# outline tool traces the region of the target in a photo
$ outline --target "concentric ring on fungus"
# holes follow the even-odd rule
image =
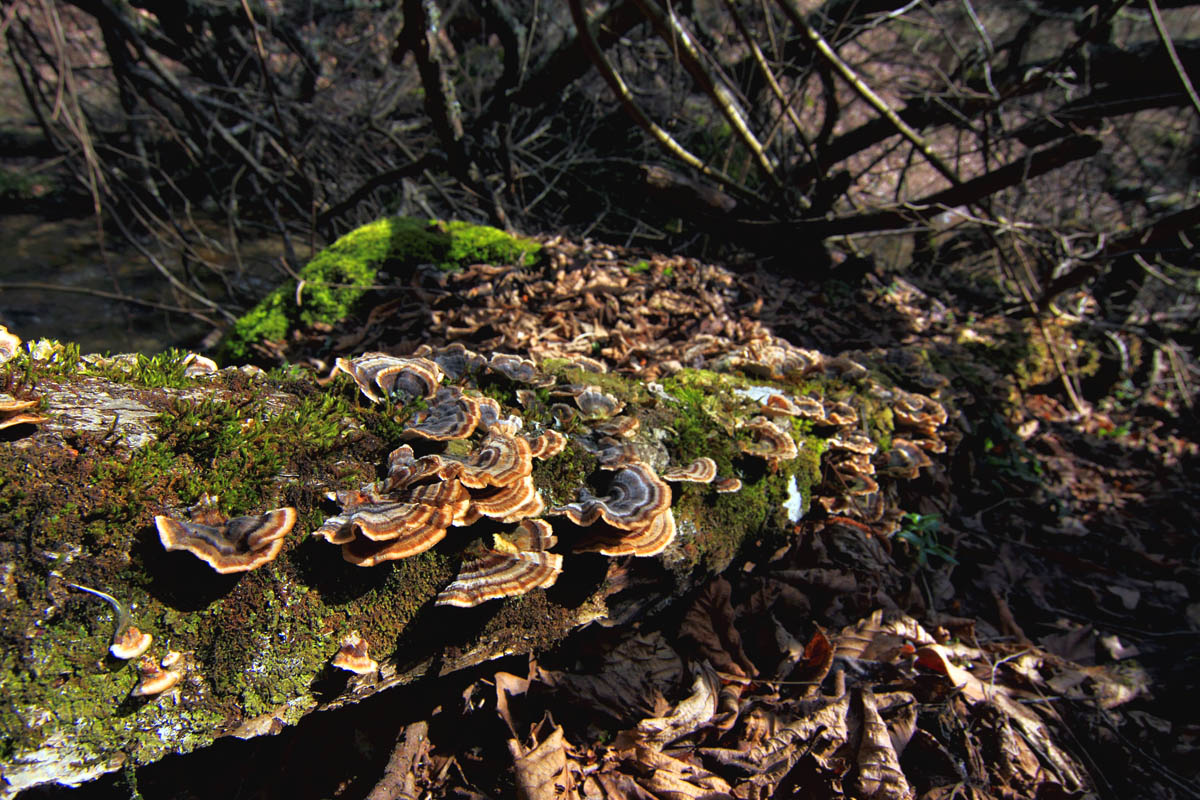
[[[684,467],[672,467],[665,470],[660,477],[667,481],[684,481],[702,483],[710,483],[717,477],[717,463],[709,457],[700,457]]]
[[[417,413],[401,433],[405,437],[417,437],[429,440],[442,441],[467,438],[473,433],[481,420],[482,414],[479,401],[465,394],[457,387],[443,387],[438,389],[430,408]]]
[[[369,352],[351,359],[339,358],[335,361],[336,368],[349,374],[355,381],[364,395],[373,402],[379,403],[387,396],[399,395],[402,401],[418,397],[429,399],[435,395],[442,377],[441,368],[434,362],[425,358],[403,358],[379,352]],[[382,392],[382,396],[376,393],[372,386],[376,387]]]
[[[562,569],[563,557],[558,554],[547,552],[557,541],[549,524],[543,520],[523,520],[509,536],[494,535],[492,549],[484,556],[463,563],[455,580],[437,596],[436,605],[448,605],[460,607],[473,607],[489,600],[520,595],[537,588],[548,588],[555,583]]]
[[[644,528],[665,512],[669,511],[672,497],[670,488],[654,471],[650,466],[642,462],[636,462],[615,472],[608,494],[603,497],[595,497],[585,488],[580,489],[581,500],[554,509],[553,513],[564,514],[574,523],[581,526],[589,526],[600,520],[621,530],[639,530]]]
[[[341,640],[339,649],[330,662],[333,667],[361,675],[374,674],[380,668],[378,663],[368,655],[369,643],[356,631],[352,631]]]
[[[790,460],[799,456],[796,444],[790,433],[782,429],[766,417],[760,416],[751,419],[745,426],[755,437],[753,441],[740,443],[741,450],[748,454],[763,458],[773,465],[783,460]]]
[[[253,570],[273,560],[282,549],[284,538],[296,522],[296,509],[285,507],[258,515],[237,517],[215,524],[204,524],[192,521],[180,521],[161,515],[154,517],[161,542],[166,550],[186,550],[203,560],[219,573],[226,574]],[[205,519],[210,521],[213,511],[205,511]]]

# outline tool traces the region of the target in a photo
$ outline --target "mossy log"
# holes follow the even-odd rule
[[[565,556],[564,579],[552,588],[467,609],[433,606],[432,599],[454,578],[463,549],[497,527],[486,522],[458,530],[421,555],[365,569],[344,562],[337,548],[307,535],[337,508],[326,495],[377,478],[414,407],[367,404],[344,376],[323,387],[307,373],[229,369],[199,378],[186,377],[182,356],[83,358],[72,348],[43,342],[3,367],[11,395],[40,398],[44,424],[9,428],[0,447],[0,591],[2,648],[0,726],[4,794],[42,782],[80,783],[130,760],[140,764],[207,745],[220,735],[247,737],[276,731],[314,710],[357,701],[385,688],[508,654],[543,649],[589,620],[628,617],[662,605],[729,563],[746,536],[783,533],[810,502],[824,440],[798,419],[791,428],[799,456],[774,466],[741,451],[739,421],[762,411],[757,401],[736,389],[772,381],[688,369],[653,387],[618,375],[585,373],[565,362],[542,364],[561,383],[591,383],[620,398],[641,423],[637,441],[675,465],[705,454],[715,459],[723,475],[742,479],[742,492],[721,495],[705,484],[674,484],[673,504],[679,535],[660,557],[614,559],[571,551],[572,525],[553,518]],[[177,515],[209,492],[228,514],[251,514],[286,505],[297,508],[299,520],[278,558],[256,571],[222,576],[188,553],[165,552],[155,533],[154,515]],[[150,697],[132,697],[139,666],[108,654],[117,613],[82,586],[111,595],[128,611],[133,624],[155,637],[148,656],[181,653],[185,677],[171,693]],[[573,444],[535,469],[534,479],[549,505],[571,502],[581,486],[602,492],[607,482],[588,450]],[[361,678],[329,666],[343,636],[356,629],[367,640],[382,669]],[[492,374],[478,388],[518,414],[512,382]],[[839,383],[838,396],[849,399],[860,387]]]

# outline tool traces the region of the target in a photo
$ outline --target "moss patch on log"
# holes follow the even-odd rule
[[[219,347],[222,357],[230,361],[247,358],[252,344],[266,340],[281,341],[295,326],[333,325],[349,317],[364,294],[376,285],[379,274],[384,271],[399,277],[425,263],[447,270],[476,262],[528,266],[534,263],[541,246],[535,242],[488,226],[456,221],[424,220],[405,216],[381,219],[347,233],[322,251],[300,270],[299,281],[289,281],[278,287],[234,324]]]
[[[53,425],[0,445],[0,686],[9,702],[0,706],[0,765],[8,776],[55,776],[43,752],[63,756],[65,736],[77,763],[60,765],[59,780],[127,758],[139,764],[204,745],[221,735],[262,731],[294,721],[313,708],[347,702],[426,673],[547,646],[583,622],[604,614],[603,556],[570,553],[573,532],[562,524],[567,578],[552,589],[464,610],[432,606],[433,597],[453,579],[463,551],[492,529],[454,528],[440,544],[418,556],[365,569],[344,562],[337,548],[306,535],[338,510],[325,496],[380,477],[403,423],[417,406],[367,405],[345,375],[323,387],[300,371],[276,371],[255,376],[231,368],[199,381],[182,374],[182,353],[140,360],[127,370],[60,346],[40,361],[23,356],[6,366],[9,384],[50,397],[116,395],[153,412],[139,447],[117,436],[124,422],[82,431]],[[680,536],[664,558],[638,560],[653,585],[685,588],[728,565],[748,538],[789,535],[788,489],[798,490],[806,507],[819,480],[824,439],[799,419],[788,427],[800,455],[775,465],[742,453],[743,421],[761,413],[761,406],[736,390],[766,386],[797,393],[808,385],[702,370],[682,370],[652,392],[636,377],[585,372],[558,361],[542,365],[564,383],[592,384],[622,399],[641,422],[636,441],[677,465],[705,455],[717,461],[720,476],[743,480],[738,494],[719,494],[706,485],[672,484]],[[154,531],[155,514],[178,515],[207,491],[228,514],[250,514],[285,505],[297,507],[299,520],[277,560],[254,572],[219,576],[190,554],[164,552]],[[177,693],[163,698],[133,699],[137,667],[106,655],[115,617],[111,608],[67,584],[72,582],[110,593],[131,609],[134,623],[155,636],[154,658],[171,649],[185,654],[188,671]],[[588,449],[574,438],[560,454],[535,464],[534,480],[550,505],[573,501],[581,485],[603,494],[611,480]],[[385,667],[377,680],[352,678],[328,666],[341,637],[358,629]],[[891,435],[891,418],[866,399],[865,384],[828,377],[820,390],[855,403],[875,436]],[[505,413],[527,414],[512,403],[517,385],[489,374],[484,389],[506,403]],[[552,425],[550,416],[530,410],[529,426]]]

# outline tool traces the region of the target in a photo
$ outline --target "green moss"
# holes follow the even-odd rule
[[[378,477],[407,417],[421,404],[368,406],[345,377],[320,388],[295,370],[280,370],[253,384],[228,374],[213,380],[207,393],[146,392],[144,400],[161,413],[153,425],[157,440],[135,451],[115,450],[99,435],[78,435],[67,448],[0,451],[0,542],[47,555],[23,561],[17,580],[22,611],[0,617],[0,686],[13,701],[0,707],[0,750],[28,752],[56,728],[81,730],[77,740],[94,755],[124,751],[137,763],[202,744],[258,715],[274,712],[293,720],[314,704],[314,685],[329,679],[328,661],[343,634],[358,628],[377,657],[440,657],[443,668],[491,653],[514,652],[556,641],[588,608],[560,605],[552,590],[500,602],[474,626],[447,632],[445,609],[430,611],[431,599],[452,579],[472,532],[453,531],[435,548],[412,558],[364,570],[343,562],[335,546],[303,536],[332,512],[324,491],[355,486]],[[792,421],[799,457],[773,466],[740,452],[740,424],[762,410],[733,390],[767,384],[792,393],[813,390],[854,403],[874,437],[891,436],[891,412],[853,384],[827,378],[801,385],[700,370],[684,370],[661,381],[674,401],[651,395],[637,377],[584,372],[563,361],[543,365],[566,382],[592,384],[625,400],[641,422],[638,441],[679,465],[703,455],[715,459],[721,476],[741,478],[741,492],[721,495],[708,485],[672,484],[682,557],[672,562],[681,578],[725,568],[747,541],[791,532],[784,505],[793,480],[807,504],[819,479],[824,440],[808,421]],[[219,495],[221,508],[234,515],[286,504],[298,507],[300,522],[277,559],[260,570],[236,576],[215,576],[188,553],[164,553],[154,532],[153,515],[194,503],[204,491]],[[69,580],[110,592],[134,609],[135,622],[155,634],[156,646],[186,652],[194,665],[178,704],[168,700],[134,703],[127,697],[137,670],[104,657],[114,615],[104,604],[68,593],[52,570]],[[562,454],[534,462],[534,480],[550,506],[571,502],[584,484],[602,492],[609,479],[579,438],[571,438]],[[135,361],[118,378],[144,385],[179,386],[181,353]],[[516,386],[489,374],[482,390],[513,408]],[[38,703],[53,705],[45,722],[36,724],[26,710]],[[543,411],[525,415],[530,427],[553,424]],[[38,363],[48,380],[56,366]],[[542,406],[556,398],[538,389]]]
[[[379,271],[384,268],[400,276],[410,272],[421,264],[434,264],[446,270],[472,263],[491,263],[527,266],[535,263],[540,244],[491,227],[461,222],[428,221],[407,217],[393,217],[379,220],[347,233],[317,255],[299,273],[301,285],[292,280],[277,288],[235,323],[220,346],[221,357],[228,359],[246,358],[252,344],[266,340],[282,341],[293,327],[337,323],[349,317],[363,295],[375,285]]]

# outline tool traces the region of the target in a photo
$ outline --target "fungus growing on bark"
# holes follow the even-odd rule
[[[489,600],[524,594],[533,589],[550,587],[555,583],[562,569],[562,556],[548,551],[557,541],[549,524],[543,520],[523,520],[509,536],[494,535],[492,548],[483,557],[464,562],[455,580],[438,595],[436,604],[463,607],[473,607]]]
[[[121,633],[115,636],[108,652],[114,657],[123,660],[129,660],[143,655],[149,648],[153,641],[153,635],[141,631],[135,626],[130,625]]]
[[[483,488],[487,486],[508,486],[530,475],[532,471],[532,448],[528,440],[504,432],[494,431],[487,435],[477,448],[462,460],[443,457],[459,463],[456,475],[463,485],[472,488]]]
[[[669,487],[646,463],[636,462],[615,472],[608,494],[603,497],[595,497],[585,488],[579,489],[581,500],[554,509],[553,513],[564,514],[576,525],[589,526],[600,520],[620,529],[629,530],[643,528],[670,509],[672,495]]]
[[[771,417],[784,416],[802,416],[802,408],[791,398],[781,393],[771,393],[762,398],[763,413]]]
[[[515,382],[528,384],[537,387],[543,387],[553,385],[556,381],[555,377],[541,372],[533,361],[516,355],[496,353],[492,355],[488,362],[489,368],[504,375]]]
[[[595,498],[585,487],[579,490],[581,500],[554,509],[549,513],[564,514],[575,524],[587,527],[603,521],[611,530],[597,530],[577,549],[598,552],[611,556],[624,555],[650,556],[660,554],[675,537],[676,527],[671,508],[671,489],[645,462],[635,462],[615,473],[608,495]]]
[[[872,455],[878,450],[877,446],[868,435],[860,431],[838,431],[834,436],[827,440],[828,447],[837,450],[844,450],[859,454]]]
[[[143,658],[139,665],[140,677],[139,681],[131,691],[131,696],[138,697],[154,696],[165,692],[175,687],[182,678],[182,673],[172,669],[163,669],[158,662],[151,658]]]
[[[894,397],[892,406],[897,427],[911,428],[931,438],[936,436],[938,427],[944,424],[948,418],[946,410],[940,403],[925,395],[897,390]]]
[[[733,493],[741,490],[742,486],[742,481],[738,478],[732,477],[717,480],[714,484],[714,488],[717,493]]]
[[[99,598],[109,604],[114,610],[116,617],[114,631],[109,651],[114,658],[127,660],[141,656],[148,650],[153,640],[153,636],[140,630],[132,625],[129,611],[123,604],[110,594],[88,587],[74,583],[67,583],[71,587]]]
[[[446,376],[453,380],[461,380],[470,372],[477,372],[485,366],[487,362],[481,355],[469,350],[462,343],[455,342],[445,347],[434,349],[424,344],[419,346],[413,353],[413,357],[426,358],[435,362]]]
[[[546,430],[537,437],[529,440],[532,458],[547,459],[559,454],[565,447],[568,441],[566,436],[553,430]]]
[[[829,424],[842,427],[855,425],[858,421],[858,413],[854,408],[845,402],[837,401],[826,401],[823,405],[825,419]]]
[[[0,429],[12,427],[23,424],[38,424],[47,421],[47,417],[30,412],[40,404],[39,399],[17,400],[7,395],[0,394]]]
[[[184,367],[183,376],[189,378],[193,378],[216,374],[218,371],[218,367],[215,361],[205,356],[194,353],[189,353],[181,360]]]
[[[406,558],[423,552],[444,539],[448,528],[466,514],[470,499],[458,480],[447,481],[419,486],[409,491],[406,500],[387,499],[370,490],[341,493],[338,499],[343,505],[343,513],[327,519],[313,534],[341,546],[344,560],[360,566],[373,566],[384,561]]]
[[[9,332],[5,326],[0,325],[0,364],[5,363],[13,358],[19,349],[21,344],[21,339],[13,333]]]
[[[403,431],[403,436],[439,441],[466,438],[472,434],[481,419],[481,410],[479,401],[464,394],[459,387],[443,387],[438,389],[429,409],[418,412]]]
[[[700,457],[684,467],[672,467],[664,471],[661,476],[664,480],[676,482],[684,481],[702,483],[711,483],[717,476],[717,463],[709,457]]]
[[[892,477],[908,479],[916,479],[919,475],[919,469],[931,467],[932,463],[925,451],[915,443],[906,439],[894,438],[890,450],[878,457],[875,462],[877,470],[881,473]]]
[[[331,661],[333,667],[361,675],[374,674],[379,668],[379,664],[368,656],[368,643],[357,631],[353,631],[342,639],[340,648]]]
[[[792,436],[766,417],[758,416],[751,419],[744,427],[755,435],[753,441],[740,443],[740,448],[745,453],[766,459],[773,467],[783,460],[790,460],[798,457],[798,450]]]
[[[529,517],[538,516],[545,508],[545,504],[531,477],[526,477],[508,486],[477,491],[471,494],[470,505],[461,523],[468,526],[484,516],[503,522],[512,522]]]
[[[592,427],[593,432],[601,436],[619,439],[633,436],[639,430],[640,422],[637,417],[629,415],[615,417]]]
[[[644,527],[625,530],[613,528],[592,531],[590,536],[575,548],[582,552],[595,552],[612,557],[629,555],[641,557],[655,556],[663,552],[675,538],[677,532],[675,517],[669,508],[656,516]]]
[[[440,383],[442,375],[440,367],[434,362],[425,358],[403,358],[378,352],[369,352],[352,359],[338,358],[335,363],[337,368],[351,376],[365,396],[373,402],[382,402],[384,397],[394,395],[405,401],[418,397],[429,398],[434,396]],[[382,395],[376,393],[376,388],[381,391]]]
[[[606,418],[611,417],[620,412],[625,406],[624,402],[615,397],[597,389],[588,387],[574,396],[576,404],[585,417],[592,418]]]
[[[273,560],[282,548],[284,538],[296,522],[296,509],[289,507],[277,509],[258,515],[241,516],[223,521],[215,508],[216,498],[206,496],[193,511],[193,521],[179,521],[163,515],[156,516],[155,521],[160,540],[166,550],[187,550],[203,560],[219,573],[226,574],[253,570]]]

